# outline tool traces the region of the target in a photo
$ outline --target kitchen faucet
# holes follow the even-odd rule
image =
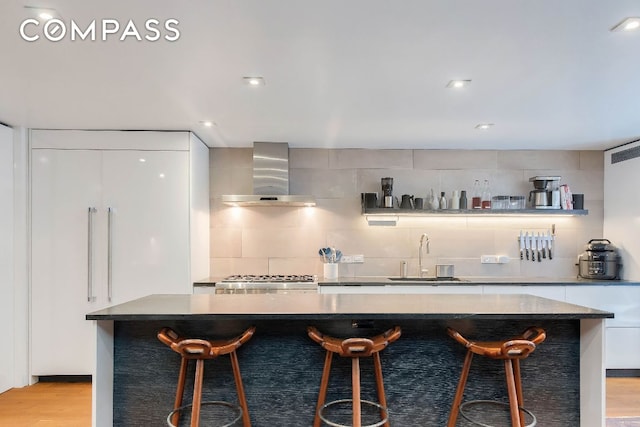
[[[423,268],[423,254],[426,246],[426,251],[427,255],[430,252],[429,245],[430,242],[427,234],[423,233],[420,239],[419,252],[419,277],[424,277],[424,275],[428,273],[428,269]]]

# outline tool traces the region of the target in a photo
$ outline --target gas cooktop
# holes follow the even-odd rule
[[[216,283],[216,293],[279,293],[302,292],[317,292],[317,276],[311,275],[231,275]]]
[[[313,283],[317,281],[317,277],[313,275],[232,275],[224,278],[221,282],[226,283]]]

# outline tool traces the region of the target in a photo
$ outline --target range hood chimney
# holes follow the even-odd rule
[[[313,196],[289,195],[289,148],[287,143],[259,142],[254,142],[253,151],[253,195],[223,195],[222,200],[224,204],[235,206],[315,206],[316,202]]]

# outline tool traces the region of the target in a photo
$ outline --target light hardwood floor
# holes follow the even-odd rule
[[[91,425],[91,383],[57,383],[49,382],[47,383],[39,383],[28,387],[12,389],[0,395],[0,426],[25,427],[56,427],[60,426],[79,427],[86,427]]]
[[[39,383],[29,387],[10,390],[0,395],[0,426],[25,427],[86,427],[91,425],[91,383]],[[607,417],[628,417],[633,416],[640,417],[640,378],[607,378]]]
[[[640,417],[640,378],[607,378],[607,396],[606,411],[608,417]]]

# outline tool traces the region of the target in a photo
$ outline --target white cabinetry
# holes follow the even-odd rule
[[[541,286],[529,285],[483,285],[483,294],[527,294],[561,301],[565,301],[565,290],[566,286],[553,286],[545,285]]]
[[[482,286],[470,285],[417,285],[419,286],[411,285],[406,286],[400,285],[389,285],[384,287],[386,288],[386,293],[424,294],[482,294]]]
[[[319,293],[328,294],[482,294],[482,286],[449,286],[427,285],[377,285],[368,286],[319,286]]]
[[[201,252],[192,250],[192,244],[203,246],[202,235],[208,235],[208,230],[195,230],[201,216],[208,216],[208,185],[202,186],[201,180],[208,180],[208,150],[188,132],[32,131],[32,324],[31,343],[32,375],[91,375],[94,364],[94,326],[84,318],[86,313],[153,293],[190,293],[193,280],[207,276],[209,271],[196,271],[192,266],[201,266],[207,263],[191,257],[208,258],[208,240]],[[198,192],[189,191],[192,180],[202,187]],[[193,212],[196,203],[207,212]],[[191,233],[199,233],[191,239]]]
[[[640,202],[637,198],[637,186],[640,179],[640,142],[634,142],[605,151],[604,156],[604,201],[603,236],[611,241],[619,250],[622,262],[621,278],[628,280],[640,280],[640,229],[637,224],[640,216]]]
[[[542,286],[528,285],[472,285],[452,286],[414,285],[410,286],[398,285],[388,285],[386,286],[320,286],[320,293],[334,294],[339,293],[361,294],[366,293],[408,293],[423,294],[427,293],[498,294],[529,294],[607,311],[615,313],[615,319],[606,319],[606,369],[640,369],[640,287],[615,285],[600,286],[560,285],[556,286],[546,285]]]
[[[13,238],[14,223],[13,218],[13,195],[13,130],[0,124],[0,206],[3,206],[0,210],[0,239],[0,323],[3,329],[2,345],[0,345],[0,393],[13,387],[14,365],[14,319]]]
[[[640,369],[640,288],[633,286],[602,286],[574,287],[568,286],[566,292],[567,302],[612,312],[616,315],[614,319],[606,319],[606,369]]]

